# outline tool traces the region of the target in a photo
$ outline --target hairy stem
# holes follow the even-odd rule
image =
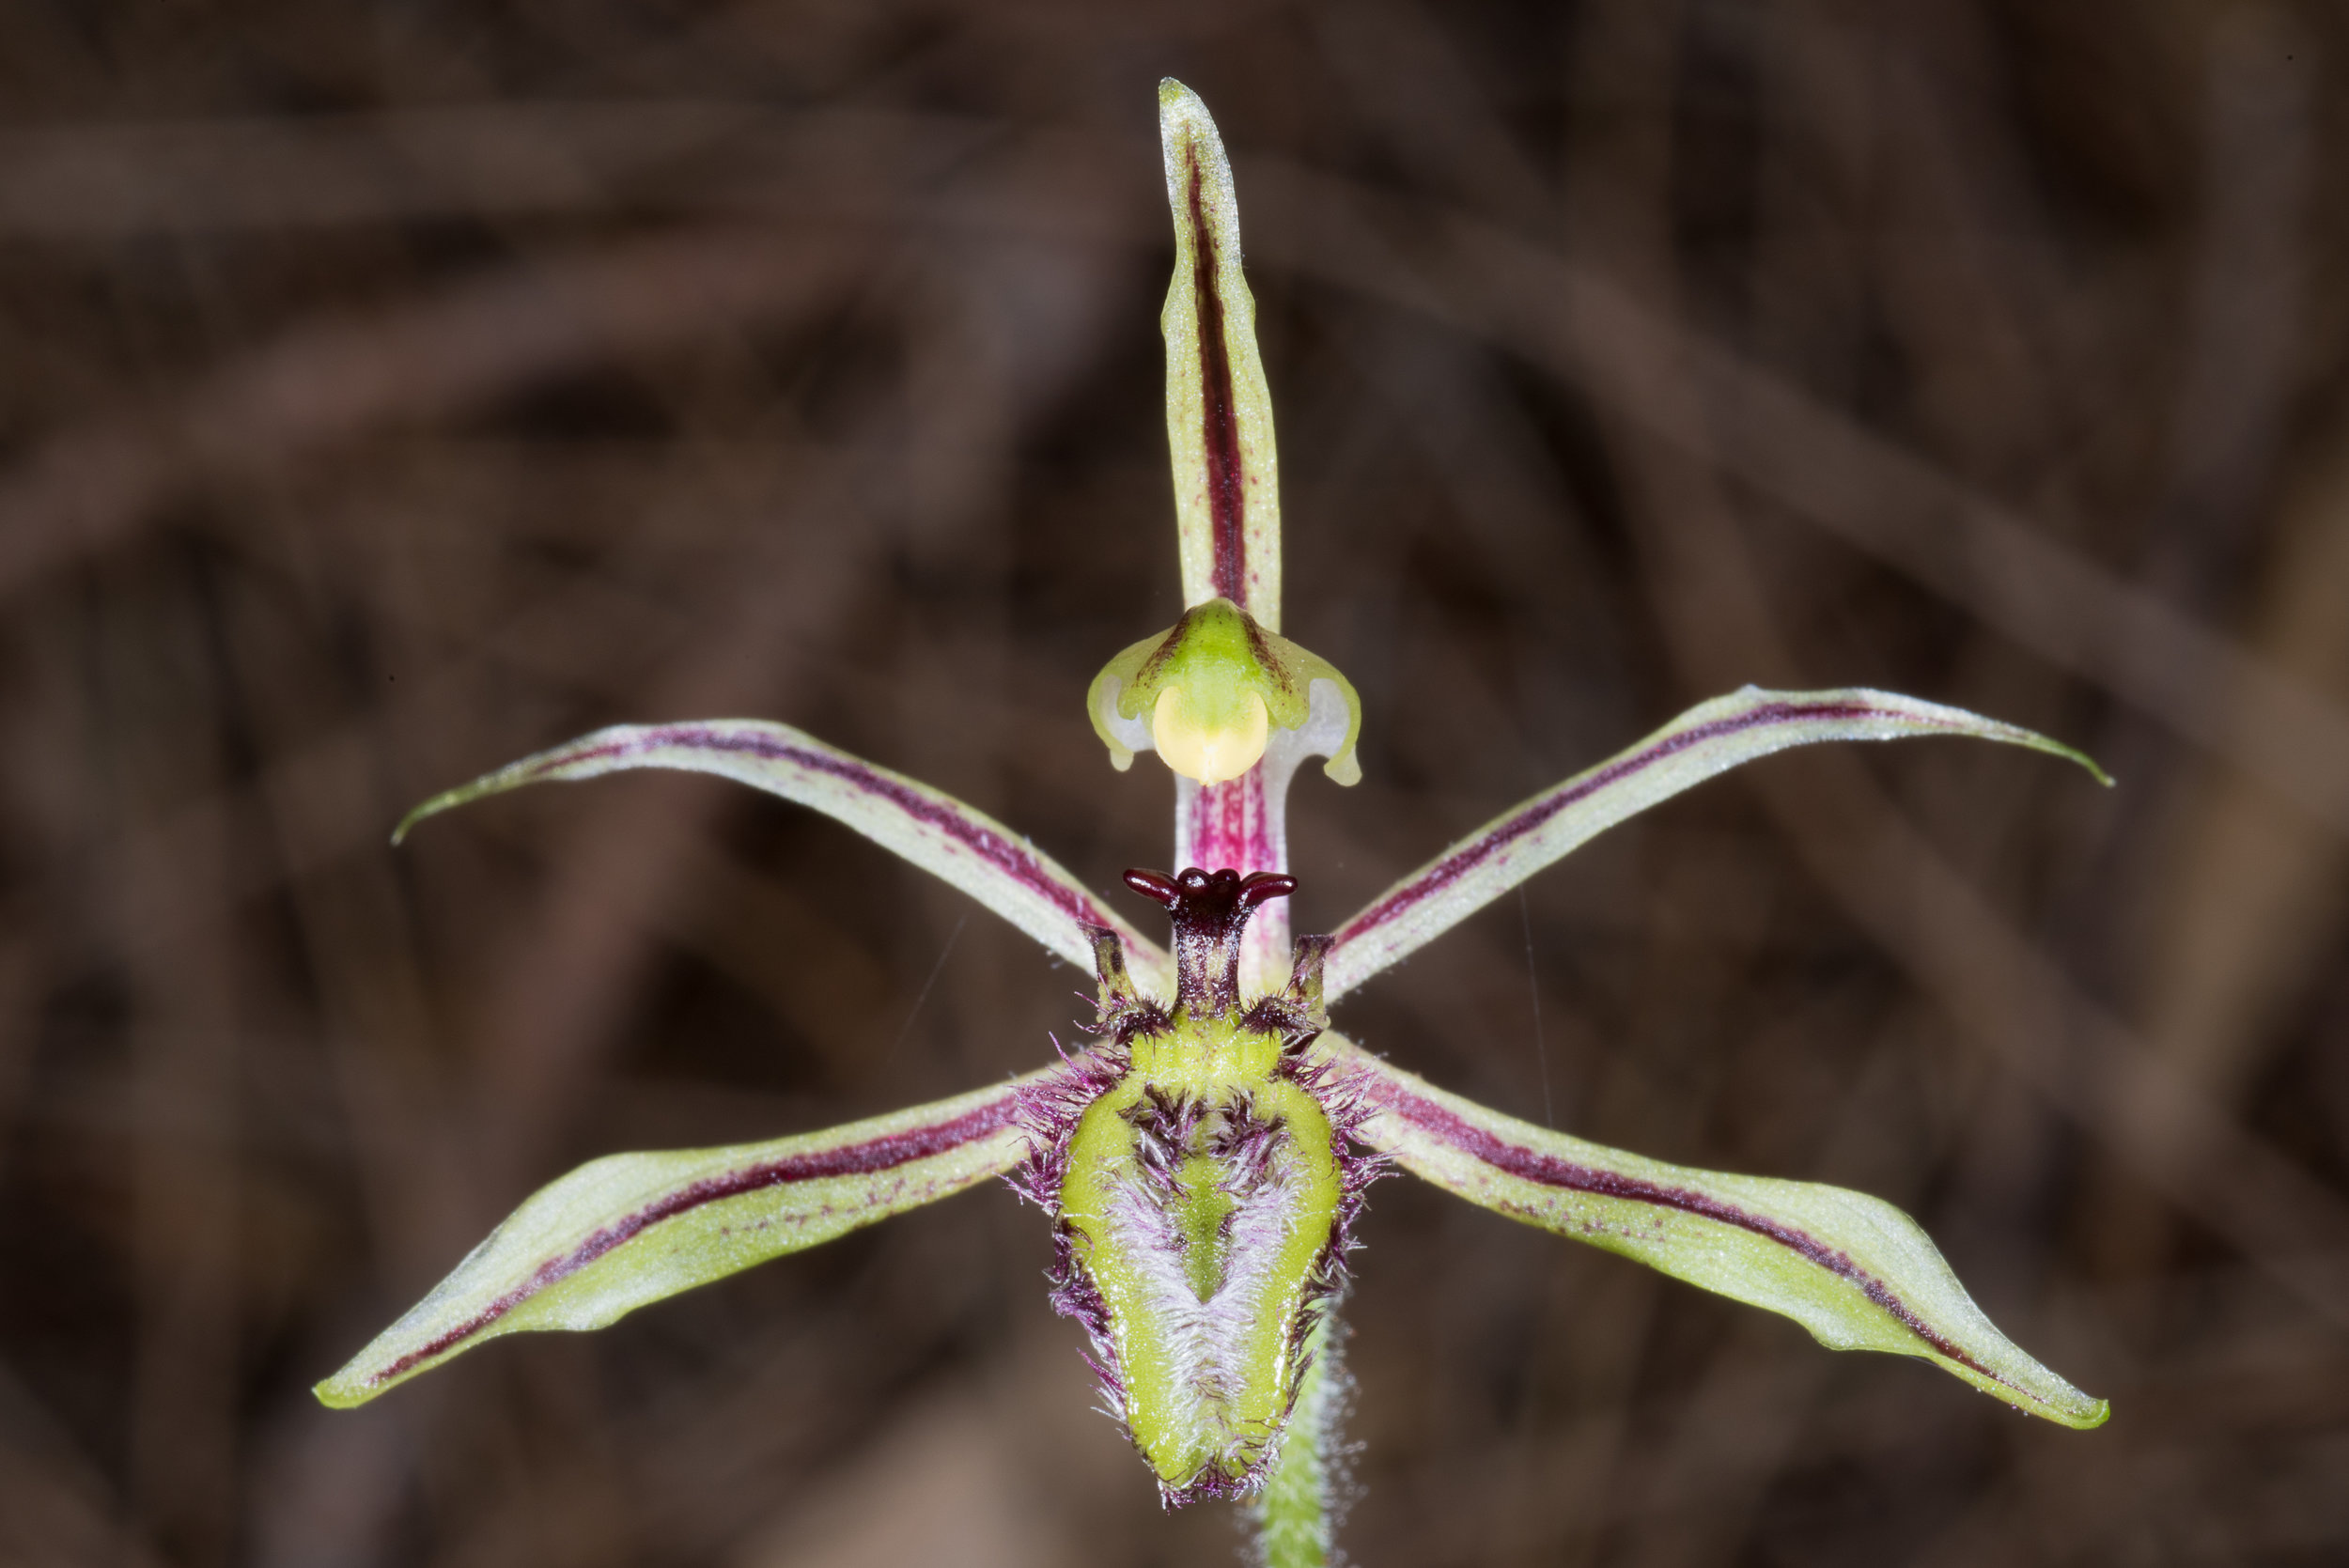
[[[1322,1568],[1341,1560],[1333,1541],[1344,1483],[1342,1440],[1339,1429],[1348,1384],[1339,1356],[1345,1331],[1331,1313],[1315,1329],[1309,1346],[1311,1363],[1302,1377],[1285,1441],[1266,1490],[1251,1509],[1257,1534],[1257,1559],[1264,1568]]]

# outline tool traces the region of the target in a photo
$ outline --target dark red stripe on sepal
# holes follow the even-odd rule
[[[1195,142],[1186,149],[1187,218],[1192,240],[1192,283],[1197,327],[1197,349],[1202,387],[1201,433],[1211,521],[1213,586],[1218,595],[1246,607],[1246,479],[1238,423],[1237,393],[1226,336],[1227,313],[1219,288],[1220,256],[1208,210],[1205,178]]]
[[[380,1387],[461,1346],[525,1302],[661,1222],[715,1202],[815,1180],[877,1173],[947,1153],[995,1133],[1019,1119],[1019,1092],[1007,1088],[997,1099],[951,1120],[856,1143],[758,1163],[685,1186],[599,1229],[565,1253],[541,1265],[524,1282],[492,1301],[469,1319],[365,1377],[367,1387]]]

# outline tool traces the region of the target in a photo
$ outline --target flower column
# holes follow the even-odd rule
[[[1161,322],[1167,348],[1167,416],[1185,608],[1225,598],[1268,631],[1279,632],[1282,571],[1277,453],[1269,395],[1255,337],[1253,300],[1243,276],[1236,194],[1221,139],[1204,103],[1189,88],[1170,80],[1160,85],[1161,138],[1176,254]],[[1235,778],[1213,783],[1178,775],[1174,864],[1286,873],[1283,790],[1268,791],[1262,763]],[[1287,905],[1283,901],[1261,911],[1249,936],[1243,961],[1243,986],[1261,988],[1285,962],[1291,935]]]
[[[1155,750],[1177,775],[1174,866],[1285,873],[1285,793],[1298,767],[1308,754],[1332,758],[1324,770],[1343,784],[1360,778],[1352,754],[1360,706],[1337,670],[1279,636],[1282,572],[1277,458],[1270,399],[1254,333],[1254,305],[1242,273],[1237,202],[1227,159],[1212,119],[1197,95],[1171,78],[1160,85],[1160,126],[1176,256],[1161,321],[1167,348],[1167,415],[1186,617],[1174,628],[1125,651],[1097,678],[1088,706],[1118,768],[1128,767],[1133,751]],[[1288,970],[1292,928],[1285,904],[1261,910],[1246,935],[1241,979],[1246,991],[1275,989]]]

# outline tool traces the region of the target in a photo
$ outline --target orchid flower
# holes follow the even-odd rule
[[[524,784],[646,768],[718,773],[822,812],[945,880],[1099,981],[1091,1042],[1027,1076],[886,1116],[769,1142],[598,1158],[534,1194],[435,1290],[316,1389],[328,1405],[352,1406],[504,1333],[599,1327],[642,1306],[1000,1176],[1044,1211],[1057,1240],[1050,1302],[1088,1332],[1106,1403],[1174,1505],[1217,1496],[1250,1500],[1269,1562],[1330,1560],[1340,1337],[1331,1315],[1348,1289],[1349,1229],[1374,1179],[1395,1167],[1478,1204],[1797,1320],[1826,1345],[1917,1356],[2030,1414],[2079,1429],[2102,1423],[2108,1407],[2040,1365],[1989,1323],[1918,1225],[1886,1202],[1829,1186],[1686,1169],[1534,1126],[1446,1092],[1365,1051],[1330,1028],[1326,1008],[1609,827],[1741,763],[1804,743],[1968,735],[2094,763],[2033,731],[1913,698],[1867,690],[1736,692],[1703,703],[1615,756],[1525,800],[1443,850],[1328,935],[1289,938],[1285,796],[1306,756],[1342,785],[1358,780],[1359,697],[1335,667],[1280,636],[1281,540],[1272,414],[1241,261],[1235,188],[1218,132],[1198,97],[1171,80],[1160,90],[1160,123],[1176,255],[1164,313],[1168,411],[1185,614],[1112,659],[1087,692],[1088,714],[1119,770],[1150,750],[1175,774],[1174,872],[1129,871],[1129,890],[1169,912],[1174,938],[1162,946],[1021,836],[956,799],[775,722],[723,720],[605,728],[427,800],[398,826]]]

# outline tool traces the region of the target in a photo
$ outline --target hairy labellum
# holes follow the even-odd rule
[[[1342,1285],[1350,1221],[1378,1162],[1352,1151],[1347,1135],[1360,1114],[1305,1053],[1321,1028],[1320,972],[1327,939],[1301,939],[1288,990],[1244,1004],[1236,986],[1238,942],[1252,906],[1294,888],[1286,877],[1189,870],[1176,877],[1129,872],[1128,884],[1169,907],[1174,920],[1179,977],[1171,1005],[1134,994],[1113,932],[1096,931],[1103,1040],[1027,1097],[1025,1111],[1034,1147],[1019,1183],[1054,1216],[1058,1248],[1053,1305],[1090,1332],[1109,1404],[1156,1473],[1170,1504],[1254,1492],[1277,1455],[1315,1321]]]

